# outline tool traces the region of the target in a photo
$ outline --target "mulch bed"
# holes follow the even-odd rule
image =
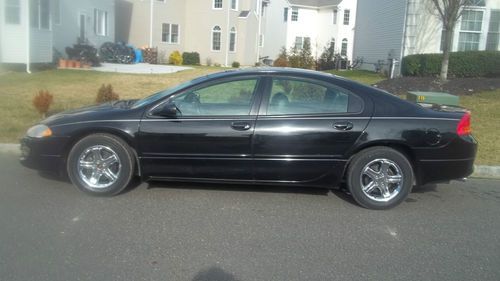
[[[429,77],[402,77],[400,78],[390,79],[379,82],[374,85],[391,93],[399,95],[403,95],[410,91],[429,91],[444,92],[456,95],[469,95],[480,92],[490,90],[494,90],[500,88],[500,78],[459,78],[451,79],[442,85],[437,78]]]

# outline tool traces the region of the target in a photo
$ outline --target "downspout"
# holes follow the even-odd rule
[[[262,13],[262,4],[261,0],[255,0],[259,2],[258,9],[258,31],[256,43],[257,43],[257,58],[256,62],[259,63],[260,63],[260,47],[261,31]]]
[[[149,47],[152,48],[153,44],[153,24],[154,0],[150,0],[150,26],[149,43]]]
[[[227,9],[226,30],[226,36],[227,40],[225,58],[225,65],[227,68],[228,64],[229,49],[230,39],[230,35],[229,31],[230,21],[229,19],[230,15],[230,4],[228,1],[227,5]]]
[[[26,58],[26,72],[29,74],[31,74],[30,65],[31,53],[30,55],[31,50],[30,46],[31,42],[30,37],[30,9],[29,5],[30,1],[28,0],[26,2],[26,6],[27,6],[25,15],[27,20],[27,28],[26,32],[27,36],[26,43],[26,51],[27,49]]]
[[[413,0],[407,0],[405,10],[403,24],[403,32],[400,56],[399,59],[399,66],[400,68],[399,75],[401,75],[401,63],[405,53],[406,44],[407,30],[407,24],[409,8],[410,2]],[[393,63],[392,67],[390,68],[394,68],[394,64]],[[395,72],[394,71],[393,69],[392,70],[391,72]]]

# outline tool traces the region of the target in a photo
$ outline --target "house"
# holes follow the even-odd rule
[[[358,0],[356,31],[354,41],[354,57],[360,60],[359,68],[369,70],[388,69],[393,59],[400,62],[402,58],[408,55],[424,53],[442,53],[442,41],[444,34],[442,30],[442,25],[430,0],[409,0],[405,1],[397,0]],[[486,50],[500,50],[499,38],[500,30],[500,0],[475,0],[473,5],[465,7],[462,14],[455,27],[451,49],[453,51]],[[400,74],[400,63],[397,63],[394,69],[396,75]]]
[[[148,46],[157,47],[161,61],[167,62],[169,54],[176,50],[183,52],[199,52],[202,64],[209,62],[216,64],[229,65],[235,61],[245,65],[252,65],[259,60],[262,47],[260,38],[264,28],[263,21],[265,10],[269,0],[132,0],[116,0],[116,13],[120,15],[116,22],[116,39],[131,44],[137,47]]]
[[[356,4],[357,0],[272,0],[269,5],[266,26],[265,42],[263,51],[263,55],[273,59],[277,57],[281,48],[286,46],[287,50],[293,47],[301,49],[307,40],[311,45],[312,53],[314,57],[318,58],[332,39],[334,41],[336,53],[338,53],[350,60],[352,59],[353,46],[356,18]]]
[[[55,51],[65,55],[65,48],[77,42],[78,37],[82,41],[98,47],[105,41],[114,41],[114,0],[1,0],[0,5],[0,63],[19,63],[26,64],[28,68],[31,63],[45,63],[52,62]]]

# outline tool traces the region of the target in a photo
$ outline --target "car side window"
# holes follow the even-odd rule
[[[361,111],[362,105],[362,101],[357,97],[351,94],[347,90],[333,86],[326,86],[321,83],[315,83],[308,80],[303,80],[292,78],[273,78],[272,88],[267,110],[267,115],[282,115],[305,114],[317,114],[340,113],[357,112]]]
[[[171,101],[175,103],[178,108],[181,112],[182,116],[204,116],[249,115],[251,109],[254,96],[258,82],[258,78],[233,80],[190,90],[175,96]]]

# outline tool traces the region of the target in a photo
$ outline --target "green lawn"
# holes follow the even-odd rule
[[[139,98],[149,95],[154,92],[193,78],[215,72],[224,70],[224,68],[208,67],[196,67],[192,69],[172,74],[156,75],[144,75],[105,73],[89,71],[67,70],[50,70],[29,74],[16,72],[0,73],[0,111],[2,115],[0,126],[3,130],[0,136],[0,143],[15,142],[24,135],[27,128],[40,120],[40,116],[33,110],[32,99],[38,90],[45,89],[54,95],[54,102],[51,111],[57,112],[94,103],[98,88],[104,83],[111,84],[122,99]],[[473,132],[480,143],[477,164],[500,164],[500,142],[496,140],[500,135],[500,109],[500,89],[497,90],[461,97],[461,104],[472,111]],[[373,84],[385,79],[384,77],[372,72],[357,71],[331,71],[330,73],[368,84]]]

